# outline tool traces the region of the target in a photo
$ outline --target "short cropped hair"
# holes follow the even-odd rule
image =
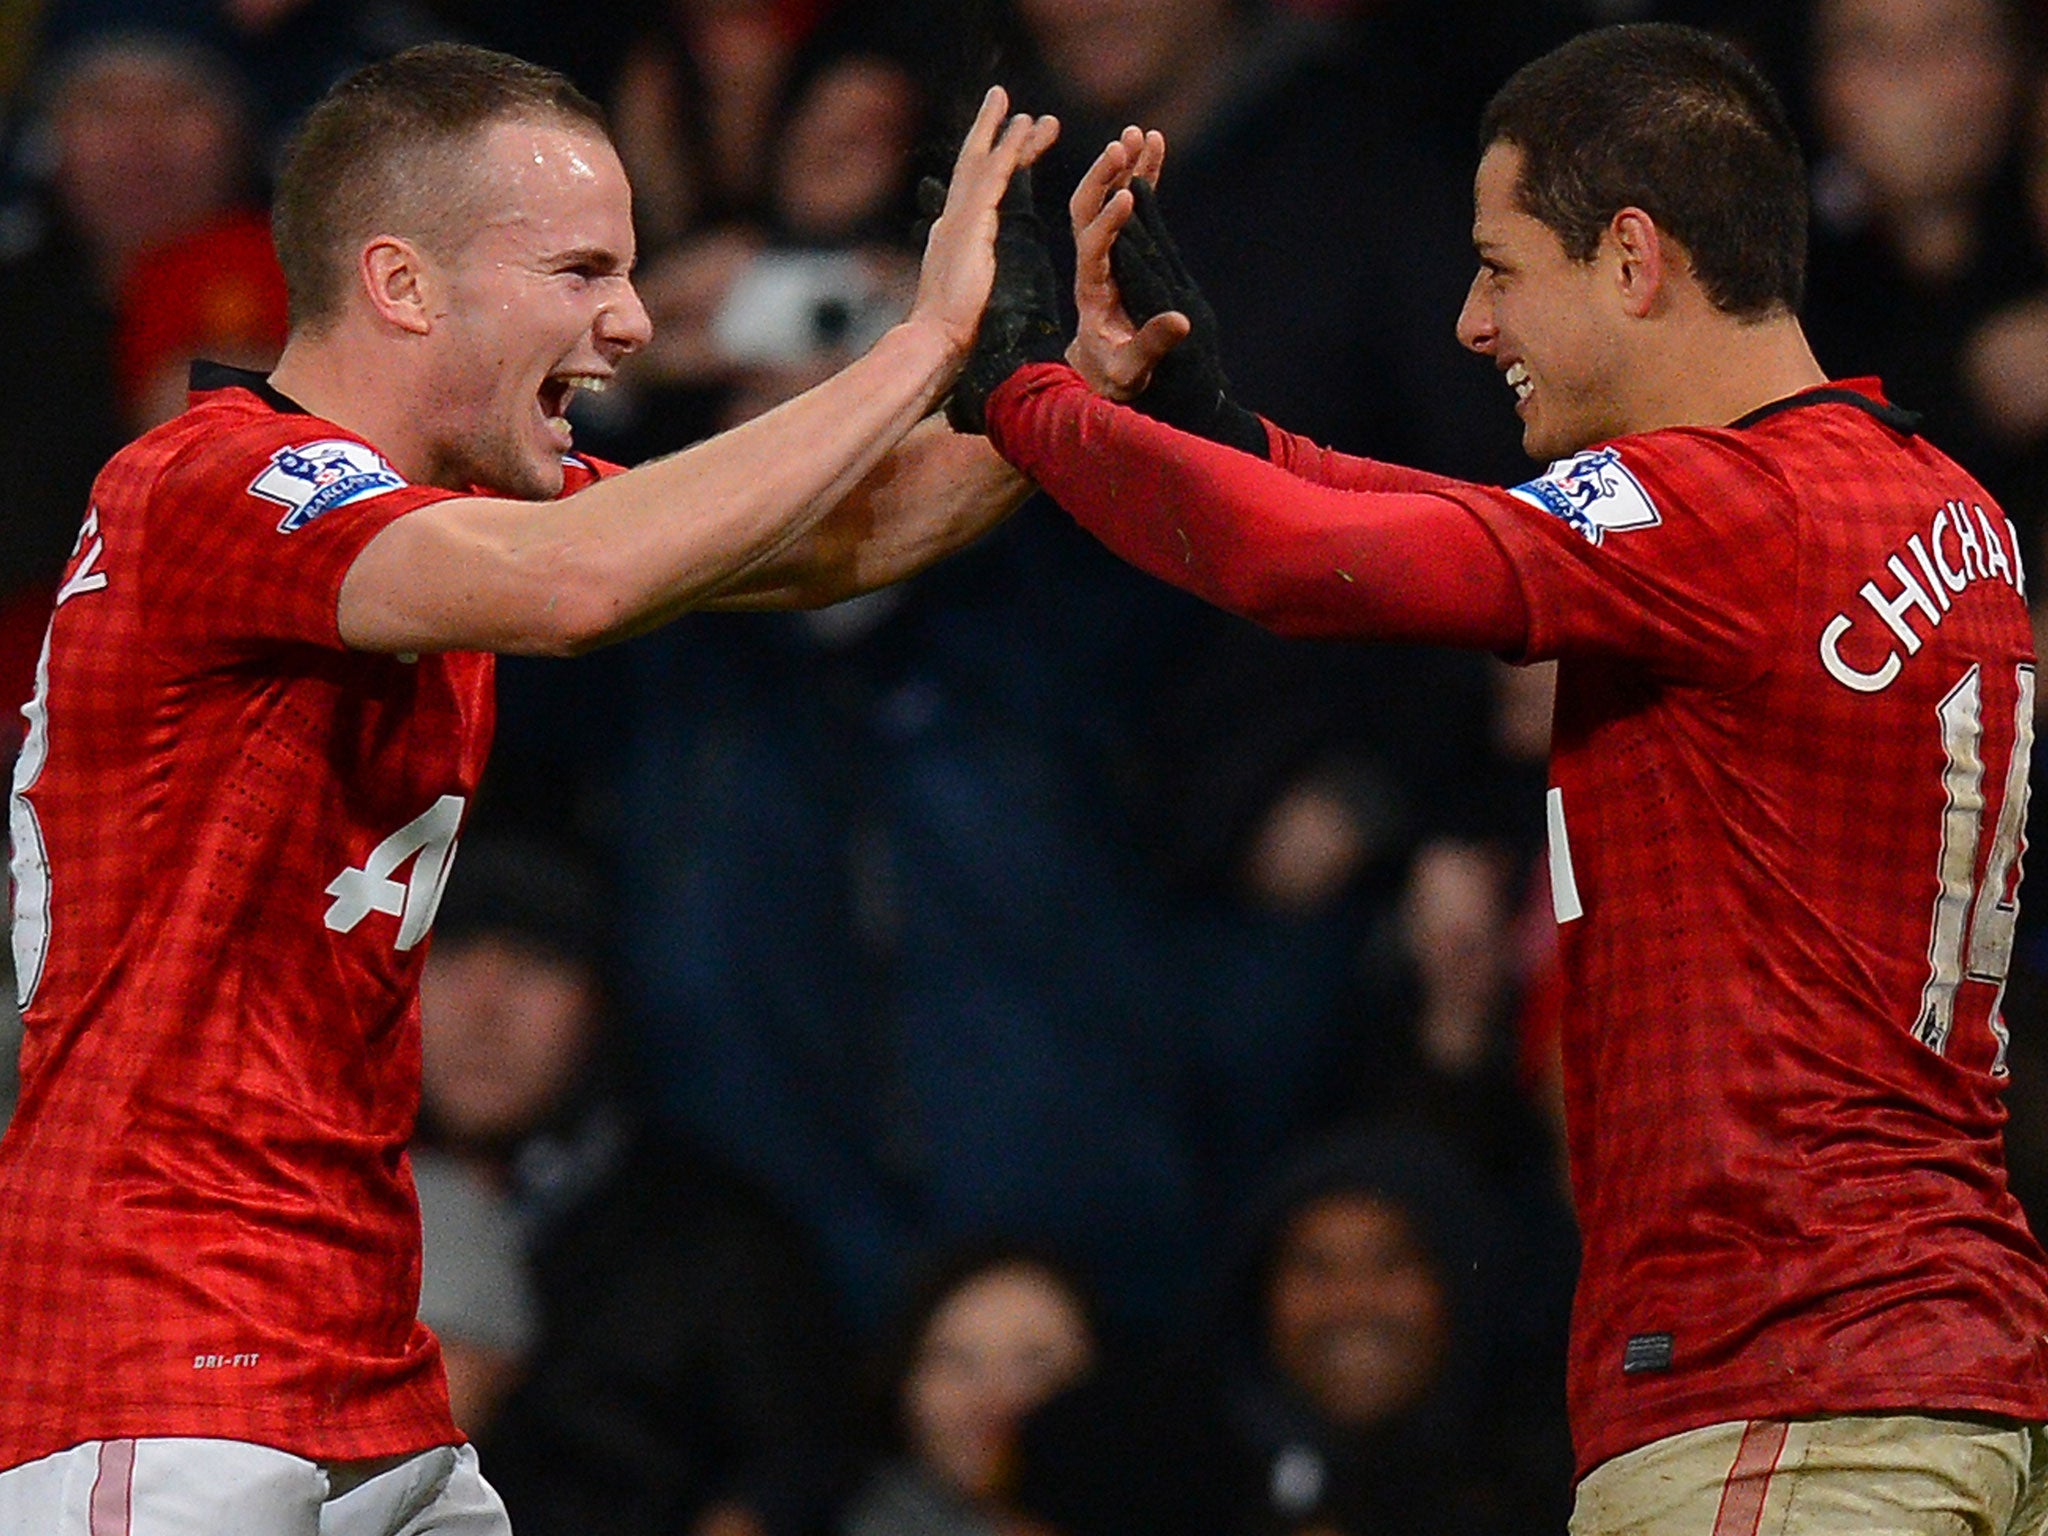
[[[1522,208],[1555,232],[1572,260],[1591,261],[1613,216],[1625,207],[1639,207],[1685,248],[1708,299],[1722,311],[1747,320],[1798,309],[1803,299],[1808,219],[1807,171],[1787,110],[1764,76],[1733,44],[1708,32],[1674,24],[1644,23],[1606,27],[1582,34],[1519,70],[1496,94],[1481,119],[1480,150],[1508,142],[1523,153],[1518,195]]]
[[[560,73],[504,54],[462,44],[433,42],[370,64],[338,83],[310,112],[289,145],[273,197],[273,237],[286,281],[292,328],[319,329],[339,316],[360,242],[380,232],[424,239],[429,229],[444,227],[452,210],[466,206],[473,191],[467,156],[479,136],[497,123],[516,120],[553,120],[609,137],[602,110]]]

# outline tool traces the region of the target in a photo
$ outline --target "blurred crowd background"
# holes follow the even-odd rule
[[[427,1085],[417,1160],[428,1249],[422,1312],[445,1339],[458,1408],[525,1536],[1413,1536],[1561,1531],[1570,1494],[1561,1369],[1576,1239],[1558,1149],[1551,925],[1539,851],[1549,679],[1478,655],[1275,640],[1118,566],[1041,498],[980,546],[903,587],[808,616],[702,616],[582,661],[504,663],[499,748],[444,902],[423,996]],[[1220,317],[1236,394],[1248,405],[1337,447],[1501,483],[1527,478],[1506,389],[1451,336],[1470,270],[1469,192],[1478,108],[1513,67],[1586,25],[1645,17],[1700,22],[1739,37],[1787,95],[1810,151],[1815,197],[1808,330],[1832,374],[1873,374],[2002,499],[2035,550],[2048,508],[2048,82],[2037,10],[2001,0],[591,0],[566,10],[523,0],[0,0],[0,347],[29,382],[0,429],[0,691],[25,699],[54,582],[105,457],[178,409],[193,356],[263,367],[282,344],[285,305],[264,216],[268,176],[299,114],[349,68],[422,39],[461,37],[559,66],[606,106],[635,185],[641,284],[658,336],[612,392],[578,399],[581,446],[625,463],[673,450],[771,406],[843,364],[903,313],[916,267],[913,200],[991,79],[1066,126],[1037,183],[1054,230],[1080,168],[1129,120],[1166,131],[1165,211]],[[2048,901],[2028,904],[2011,989],[2013,1182],[2048,1213]]]

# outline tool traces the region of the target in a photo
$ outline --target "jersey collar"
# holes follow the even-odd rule
[[[193,362],[190,369],[189,388],[192,393],[209,392],[227,388],[240,388],[256,396],[274,411],[284,414],[312,415],[305,408],[273,387],[265,374],[201,359]]]
[[[1847,385],[1822,385],[1770,402],[1747,413],[1730,424],[1732,430],[1742,430],[1788,410],[1819,404],[1845,404],[1862,411],[1893,430],[1907,436],[1916,435],[1921,419],[1920,413],[1902,409],[1883,400],[1873,379],[1852,381]]]

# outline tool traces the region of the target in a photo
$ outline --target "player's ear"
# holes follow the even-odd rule
[[[431,293],[434,280],[429,261],[417,246],[401,237],[381,235],[367,241],[360,254],[358,275],[370,307],[383,321],[416,335],[430,331],[435,308]]]
[[[1602,239],[1613,259],[1614,276],[1624,310],[1634,318],[1647,317],[1655,308],[1678,252],[1647,212],[1631,206],[1616,212]]]

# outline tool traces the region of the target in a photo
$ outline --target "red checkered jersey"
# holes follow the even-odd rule
[[[477,654],[389,656],[348,652],[337,635],[337,593],[353,559],[393,519],[450,493],[408,485],[359,437],[297,410],[255,381],[213,392],[115,458],[101,474],[49,626],[13,790],[14,953],[26,1018],[19,1107],[0,1147],[0,1468],[92,1439],[171,1435],[239,1438],[322,1459],[383,1456],[455,1441],[436,1342],[416,1321],[421,1231],[405,1153],[419,1098],[417,983],[428,925],[492,731],[493,658]]]
[[[1550,809],[1566,1013],[1563,1026],[1572,1170],[1585,1247],[1571,1346],[1570,1399],[1580,1470],[1661,1436],[1714,1421],[1865,1410],[1955,1410],[2048,1420],[2048,1265],[2007,1188],[2003,1154],[2004,1029],[1998,1007],[2013,935],[2036,685],[2019,541],[1990,496],[1883,404],[1873,381],[1796,396],[1729,430],[1661,430],[1579,455],[1515,492],[1460,484],[1317,452],[1274,432],[1275,465],[1191,440],[1087,398],[1077,380],[1039,369],[991,398],[998,445],[1113,548],[1209,596],[1255,593],[1266,617],[1295,608],[1316,632],[1374,635],[1390,602],[1418,637],[1498,632],[1501,595],[1373,532],[1398,518],[1455,543],[1460,506],[1492,536],[1518,587],[1530,657],[1560,658]]]
[[[2048,1417],[2048,1300],[2043,1257],[2006,1185],[2002,1147],[2004,1027],[1998,1011],[2015,919],[2036,684],[2019,540],[1993,500],[1951,461],[1889,418],[1868,386],[1810,393],[1733,431],[1660,431],[1569,460],[1517,496],[1466,498],[1510,556],[1528,606],[1531,655],[1561,658],[1550,787],[1552,866],[1568,999],[1563,1043],[1573,1180],[1585,1242],[1569,1386],[1582,1468],[1668,1432],[1717,1420],[1910,1407]]]

